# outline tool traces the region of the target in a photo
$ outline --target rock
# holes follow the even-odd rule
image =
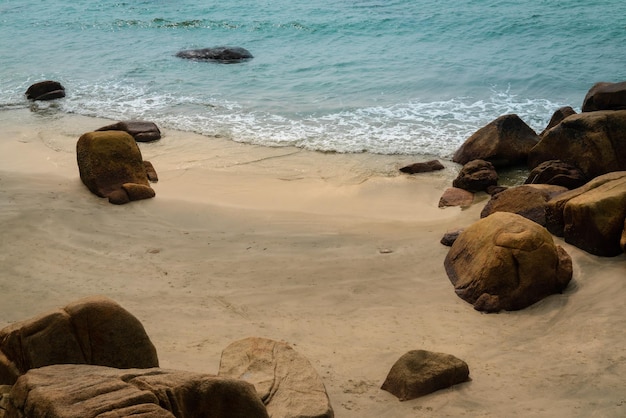
[[[602,111],[583,113],[570,116],[546,133],[542,140],[530,152],[528,160],[529,167],[532,169],[549,160],[559,160],[577,167],[586,178],[590,179],[609,172],[626,170],[626,109],[617,111]]]
[[[620,241],[620,246],[623,252],[626,252],[626,218],[624,224],[624,229],[623,229]]]
[[[122,204],[130,201],[154,197],[154,190],[150,187],[145,165],[137,144],[131,135],[122,131],[102,131],[100,132],[89,132],[82,135],[77,142],[77,160],[81,179],[91,192],[101,197],[107,197],[111,203]]]
[[[493,186],[488,186],[486,190],[485,190],[487,194],[488,194],[491,196],[495,195],[508,189],[509,188],[505,186],[491,185]]]
[[[19,378],[11,391],[9,405],[5,418],[39,417],[54,418],[128,417],[179,418],[211,417],[216,418],[268,418],[267,412],[251,384],[242,381],[189,372],[160,369],[129,369],[123,370],[99,366],[83,365],[54,365],[32,370]]]
[[[474,197],[473,193],[466,190],[459,188],[453,187],[446,189],[440,198],[438,206],[439,208],[455,206],[459,206],[462,208],[466,208],[472,205]]]
[[[400,168],[400,171],[404,173],[411,174],[430,172],[444,169],[445,167],[437,160],[432,160],[425,162],[420,162],[416,163]]]
[[[497,185],[498,179],[498,175],[494,167],[490,162],[482,160],[472,160],[464,165],[457,177],[453,182],[454,187],[463,189],[472,192],[485,191],[488,187]]]
[[[546,208],[546,226],[553,234],[564,237],[565,241],[594,255],[610,257],[621,254],[623,250],[621,242],[626,214],[626,171],[609,173],[598,177],[581,187],[562,194],[549,201]]]
[[[544,184],[561,186],[572,189],[582,186],[587,182],[587,179],[581,170],[572,165],[559,160],[550,160],[543,162],[537,166],[530,172],[524,184]]]
[[[392,367],[381,388],[393,394],[401,401],[410,400],[469,380],[469,367],[465,362],[449,354],[431,352],[422,350],[412,350],[402,356]]]
[[[461,164],[465,164],[473,160],[485,160],[490,162],[496,167],[502,167],[526,163],[528,153],[539,141],[539,135],[515,114],[502,116],[475,132],[456,152],[453,157],[453,161]]]
[[[60,83],[56,81],[47,80],[45,81],[39,82],[32,85],[28,88],[25,94],[27,99],[36,101],[51,100],[65,97],[65,89]]]
[[[497,212],[468,227],[453,244],[445,259],[444,266],[458,296],[472,304],[477,311],[496,312],[503,310],[520,310],[552,294],[562,292],[572,278],[572,262],[568,254],[559,246],[554,244],[553,238],[545,228],[519,215],[505,212]]]
[[[588,112],[604,110],[621,110],[626,109],[626,81],[616,83],[600,82],[593,85],[586,95],[583,102],[582,108],[582,112]]]
[[[284,343],[262,338],[252,337],[237,341],[228,346],[222,353],[218,376],[242,379],[253,384],[272,418],[333,418],[334,414],[322,380],[306,358],[299,354],[291,347]]]
[[[151,162],[147,161],[144,161],[144,165],[148,179],[151,182],[158,182],[158,175],[154,167]]]
[[[138,142],[149,142],[157,140],[161,138],[161,133],[157,125],[154,122],[130,120],[132,121],[122,121],[99,128],[95,131],[106,131],[111,130],[124,131],[130,134]]]
[[[542,137],[546,134],[545,133],[558,124],[567,117],[576,114],[576,112],[571,106],[565,106],[567,107],[562,107],[558,109],[554,113],[551,118],[546,128],[541,132],[539,136]]]
[[[506,212],[515,213],[543,226],[546,226],[546,213],[547,201],[553,197],[568,190],[567,188],[559,186],[535,185],[526,185],[509,188],[497,194],[493,195],[482,211],[480,217],[484,218],[496,212]]]
[[[246,49],[239,47],[220,46],[209,48],[188,50],[184,50],[177,53],[176,56],[180,58],[189,59],[197,61],[216,61],[226,63],[235,63],[249,60],[253,58],[253,55]]]
[[[446,246],[451,246],[455,242],[458,237],[464,230],[465,229],[462,228],[446,232],[440,241],[440,243]]]
[[[12,324],[0,331],[0,384],[13,384],[19,376],[31,369],[56,364],[88,364],[122,368],[145,368],[158,367],[158,360],[156,350],[146,333],[141,323],[131,314],[115,302],[105,297],[91,297],[76,301],[63,308],[46,313],[32,319]]]

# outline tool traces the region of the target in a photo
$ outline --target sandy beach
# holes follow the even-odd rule
[[[443,160],[446,170],[408,177],[397,170],[404,165],[431,158],[424,156],[319,153],[293,148],[268,148],[166,129],[160,142],[139,144],[145,160],[151,161],[159,174],[155,198],[117,207],[90,193],[79,179],[75,151],[77,137],[112,121],[46,111],[37,112],[22,109],[0,111],[0,326],[5,326],[90,295],[106,295],[121,304],[141,321],[156,347],[162,367],[217,374],[221,350],[233,341],[254,335],[287,342],[309,359],[323,379],[337,418],[376,417],[626,417],[626,345],[624,303],[626,292],[626,255],[610,258],[595,257],[554,238],[573,257],[574,277],[564,293],[550,297],[522,311],[482,314],[456,296],[442,265],[448,248],[439,243],[444,232],[476,222],[488,196],[478,195],[471,209],[437,208],[440,195],[456,175],[459,166]],[[395,360],[413,348],[453,354],[469,364],[471,381],[412,401],[402,402],[379,388]]]

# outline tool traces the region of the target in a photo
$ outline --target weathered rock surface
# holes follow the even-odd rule
[[[410,174],[414,174],[434,171],[441,170],[445,168],[442,163],[437,160],[431,160],[431,161],[415,163],[401,168],[399,170],[404,173]]]
[[[101,197],[107,197],[111,203],[122,204],[137,200],[154,197],[156,192],[150,187],[145,165],[140,151],[134,138],[126,132],[120,131],[103,131],[99,132],[89,132],[82,135],[77,142],[77,159],[81,180],[91,192]]]
[[[466,190],[460,188],[452,187],[445,190],[440,198],[438,205],[439,208],[450,207],[458,206],[462,208],[466,208],[472,205],[474,197],[473,193]]]
[[[124,131],[130,134],[138,142],[149,142],[157,140],[161,138],[161,134],[160,130],[156,124],[152,122],[146,121],[130,120],[132,121],[122,121],[99,128],[95,131],[107,131],[111,130]]]
[[[540,185],[525,185],[509,188],[492,196],[481,212],[481,219],[496,212],[506,212],[515,213],[524,217],[543,226],[546,226],[546,209],[548,200],[559,194],[566,192],[568,189],[560,186]]]
[[[499,117],[470,136],[456,152],[453,157],[453,161],[461,164],[465,164],[473,160],[485,160],[490,162],[496,167],[502,167],[526,163],[528,153],[539,141],[539,135],[515,114],[510,114]]]
[[[332,418],[334,413],[323,383],[321,379],[308,360],[284,343],[262,338],[252,337],[237,341],[228,346],[222,353],[219,371],[219,376],[245,380],[253,384],[272,418]]]
[[[393,394],[401,401],[410,400],[469,380],[469,367],[465,362],[449,354],[431,352],[422,350],[412,350],[402,356],[392,367],[381,388]]]
[[[545,129],[541,132],[539,136],[542,137],[546,134],[545,133],[558,124],[567,117],[576,114],[576,112],[571,106],[565,106],[567,107],[562,107],[556,110],[553,114],[548,124]]]
[[[268,415],[253,386],[247,382],[195,373],[160,369],[129,369],[123,370],[99,366],[81,365],[55,365],[32,370],[19,378],[10,393],[10,400],[5,418],[28,418],[35,417],[58,418],[110,418],[114,417],[185,418],[207,417],[220,418],[267,418]]]
[[[241,47],[218,46],[218,47],[188,50],[184,50],[177,53],[176,56],[180,58],[189,59],[199,61],[216,61],[226,63],[235,63],[245,61],[253,58],[253,55],[247,50]]]
[[[56,364],[88,364],[122,368],[144,368],[159,367],[156,350],[146,333],[141,323],[131,314],[115,302],[105,297],[91,297],[76,301],[63,308],[46,313],[34,318],[13,324],[0,331],[0,384],[13,384],[19,376],[31,369]]]
[[[586,95],[583,102],[582,108],[582,112],[587,112],[605,110],[619,110],[626,109],[626,81],[616,83],[600,82],[593,85]]]
[[[49,80],[36,83],[30,86],[25,93],[27,99],[36,101],[51,100],[65,97],[65,89],[60,82]]]
[[[547,227],[553,234],[564,237],[565,241],[595,255],[608,257],[619,255],[623,250],[621,242],[626,214],[626,171],[608,173],[598,177],[581,187],[562,194],[549,201],[546,210]]]
[[[484,191],[491,186],[497,185],[498,179],[498,175],[494,167],[490,162],[482,160],[472,160],[464,165],[457,177],[453,182],[454,187],[466,190],[472,192]]]
[[[559,160],[572,165],[581,170],[585,177],[589,179],[614,171],[626,170],[626,109],[617,111],[602,111],[582,113],[568,117],[555,127],[546,133],[543,139],[529,152],[528,163],[531,168],[535,168],[544,161]]]
[[[588,180],[581,170],[572,165],[559,160],[549,160],[541,163],[530,172],[524,184],[544,184],[562,186],[572,190],[585,184]]]
[[[475,309],[488,312],[496,312],[502,310],[520,310],[552,294],[562,292],[572,278],[572,262],[568,254],[559,246],[554,244],[553,238],[545,228],[519,215],[505,212],[497,212],[467,227],[455,241],[445,259],[444,266],[458,296],[474,305]]]

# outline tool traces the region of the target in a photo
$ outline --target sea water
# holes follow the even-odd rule
[[[62,82],[68,96],[49,105],[56,111],[116,119],[142,119],[154,121],[162,127],[190,131],[212,136],[219,135],[238,141],[274,146],[288,145],[323,151],[393,154],[428,154],[448,158],[472,132],[503,114],[516,113],[534,129],[541,132],[556,109],[567,104],[579,110],[586,91],[597,81],[626,81],[626,2],[622,0],[557,1],[457,0],[234,0],[226,2],[187,0],[0,0],[0,110],[30,106],[23,95],[29,84],[48,79]],[[217,46],[238,46],[248,49],[255,58],[236,64],[188,61],[174,56],[180,50]]]

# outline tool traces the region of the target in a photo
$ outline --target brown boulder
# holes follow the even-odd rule
[[[524,185],[522,186],[512,187],[493,195],[481,212],[480,218],[483,218],[497,212],[506,212],[515,213],[524,217],[543,226],[546,226],[546,211],[547,201],[556,195],[566,192],[568,189],[559,186],[537,185]]]
[[[262,338],[252,337],[237,341],[228,346],[222,353],[218,376],[242,379],[253,384],[272,418],[331,418],[335,416],[323,383],[321,379],[308,360],[298,353],[285,343]]]
[[[544,184],[561,186],[572,189],[582,186],[587,182],[587,179],[581,170],[572,165],[559,160],[549,160],[541,163],[530,172],[524,184]]]
[[[598,177],[581,187],[565,193],[550,200],[546,208],[547,228],[555,235],[563,236],[565,241],[595,255],[608,257],[619,255],[623,250],[621,242],[626,214],[626,171],[609,173]]]
[[[10,399],[5,418],[43,417],[50,418],[103,418],[107,417],[184,418],[206,417],[221,418],[268,418],[267,411],[256,394],[253,386],[242,381],[189,372],[158,369],[128,369],[124,370],[90,365],[55,365],[32,370],[20,377],[10,392]]]
[[[466,208],[472,205],[474,197],[473,193],[466,190],[459,188],[453,187],[446,189],[440,198],[438,205],[439,208],[455,206],[459,206],[462,208]]]
[[[606,110],[619,110],[626,109],[626,81],[615,83],[601,82],[594,84],[585,96],[582,107],[582,112],[588,112]]]
[[[490,162],[482,160],[472,160],[464,165],[460,171],[457,177],[453,182],[454,187],[466,190],[470,192],[475,192],[484,191],[492,186],[496,186],[498,181],[498,175],[494,167]]]
[[[544,161],[559,160],[572,165],[581,170],[585,177],[590,179],[609,172],[615,171],[626,170],[626,110],[618,111],[603,111],[584,113],[573,115],[565,119],[558,125],[546,133],[543,139],[530,152],[528,162],[530,168],[535,168]]]
[[[102,131],[100,132],[89,132],[82,135],[77,142],[77,160],[81,179],[91,192],[101,197],[107,197],[111,203],[122,204],[130,201],[154,197],[154,190],[150,187],[146,167],[136,142],[130,134],[122,131]]]
[[[106,131],[111,130],[124,131],[132,135],[135,140],[139,142],[149,142],[157,140],[161,138],[161,133],[157,125],[153,122],[132,120],[130,121],[122,121],[99,128],[95,131]]]
[[[489,161],[496,167],[501,167],[519,164],[525,164],[528,153],[539,141],[539,135],[515,114],[510,114],[499,117],[470,136],[456,152],[453,157],[453,161],[463,165],[477,159]]]
[[[404,173],[411,174],[430,172],[444,169],[445,167],[437,160],[431,160],[431,161],[415,163],[401,168],[399,170]]]
[[[423,350],[412,350],[402,356],[392,367],[381,388],[393,394],[401,401],[410,400],[469,380],[469,367],[465,362],[449,354],[431,352]]]
[[[455,241],[445,259],[444,266],[458,296],[472,304],[476,310],[491,312],[522,309],[552,294],[561,292],[572,278],[572,262],[568,254],[559,246],[554,244],[553,238],[545,228],[519,215],[505,212],[497,212],[467,227]]]
[[[0,384],[13,384],[19,376],[31,369],[56,364],[88,364],[122,368],[143,368],[158,367],[158,360],[156,350],[146,333],[141,323],[131,314],[115,302],[105,297],[91,297],[76,301],[61,309],[52,311],[31,319],[13,324],[0,331]]]
[[[25,94],[27,99],[36,101],[51,100],[65,97],[65,89],[60,83],[56,81],[47,80],[45,81],[39,82],[32,85],[28,88]]]
[[[577,113],[571,106],[565,106],[567,107],[562,107],[556,110],[553,114],[548,124],[545,129],[541,132],[539,136],[542,137],[546,134],[545,133],[565,119],[567,117]]]

